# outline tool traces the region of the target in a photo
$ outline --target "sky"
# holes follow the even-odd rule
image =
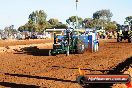
[[[123,24],[126,16],[132,16],[132,0],[79,0],[78,4],[78,8],[77,12],[76,12],[75,5],[76,7],[75,1],[77,0],[1,0],[0,5],[0,29],[5,29],[3,28],[7,26],[14,25],[16,29],[17,28],[22,25],[23,25],[28,21],[28,17],[31,12],[38,10],[44,10],[47,14],[48,15],[47,20],[48,20],[51,18],[56,18],[61,22],[65,23],[65,20],[71,16],[76,15],[76,13],[77,13],[78,16],[83,18],[92,18],[93,13],[99,10],[105,9],[109,9],[113,14],[112,21],[116,21],[121,24]]]

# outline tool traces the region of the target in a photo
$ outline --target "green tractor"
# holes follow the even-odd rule
[[[132,27],[130,27],[127,25],[117,25],[117,42],[121,42],[124,38],[124,40],[128,39],[128,42],[131,43],[132,43]]]
[[[55,33],[54,36],[54,40],[53,49],[49,51],[49,55],[64,54],[65,53],[68,57],[69,53],[78,53],[80,54],[84,53],[85,49],[85,45],[83,41],[82,42],[82,38],[81,40],[78,35],[72,34],[74,33],[67,30],[66,31],[65,35],[60,35],[62,36],[59,35],[58,37]]]

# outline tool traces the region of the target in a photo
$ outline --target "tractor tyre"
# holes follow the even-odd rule
[[[119,36],[117,39],[117,42],[121,42],[122,40],[123,39]]]
[[[79,54],[83,54],[85,51],[85,47],[84,43],[81,42],[83,41],[78,40],[77,43],[77,53]]]
[[[131,43],[132,43],[132,36],[131,36],[128,38],[128,42]]]

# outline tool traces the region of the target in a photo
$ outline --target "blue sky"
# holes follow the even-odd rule
[[[47,13],[48,17],[47,20],[51,18],[56,18],[60,21],[64,23],[65,21],[69,16],[76,15],[75,4],[75,0],[2,0],[0,3],[0,29],[2,29],[6,26],[13,25],[11,24],[15,25],[15,28],[17,28],[21,25],[23,25],[28,21],[28,17],[31,12],[37,10],[43,10]],[[132,0],[79,0],[78,5],[78,12],[77,10],[78,16],[79,16],[83,18],[90,17],[92,17],[92,14],[98,10],[105,9],[110,9],[113,14],[112,20],[114,20],[122,24],[126,16],[128,16],[132,15]]]

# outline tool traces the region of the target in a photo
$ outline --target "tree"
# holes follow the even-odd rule
[[[111,20],[112,15],[113,16],[112,12],[109,11],[111,10],[109,10],[103,9],[105,10],[100,10],[95,12],[94,14],[93,12],[93,19],[94,19],[96,23],[96,27],[99,27],[105,29],[105,25],[109,23]]]
[[[25,31],[29,31],[25,29],[27,28],[25,27],[27,26],[23,25],[19,27],[18,30],[18,31],[22,32]]]
[[[39,10],[35,11],[36,12],[33,11],[29,16],[29,20],[27,25],[25,25],[33,31],[40,31],[44,30],[47,26],[48,23],[46,22],[47,14],[42,10],[37,11]]]
[[[61,22],[58,21],[60,20],[53,18],[51,18],[51,20],[50,18],[48,22],[50,23],[50,28],[63,29],[64,29],[68,28],[66,24],[64,24]]]
[[[113,22],[109,22],[109,23],[105,25],[105,30],[108,31],[115,31],[117,27],[115,23]]]
[[[83,22],[84,23],[84,27],[87,28],[91,28],[95,27],[95,23],[93,19],[91,18],[85,18]]]
[[[14,25],[11,25],[6,27],[5,26],[4,31],[9,33],[10,34],[14,33],[15,31],[16,33],[16,29],[14,29]]]
[[[105,24],[106,21],[101,19],[95,19],[89,18],[85,18],[83,22],[84,23],[84,27],[87,28],[96,28],[94,27],[98,28],[102,28]]]
[[[67,24],[71,25],[75,27],[76,25],[76,16],[72,16],[70,17],[66,20]],[[78,26],[80,26],[78,27],[83,26],[83,19],[81,17],[77,17],[78,21]]]
[[[67,25],[60,22],[53,28],[60,29],[67,29],[68,28]]]
[[[35,11],[36,12],[33,11],[29,16],[29,22],[32,23],[38,24],[42,22],[45,22],[47,17],[47,14],[42,10],[37,11],[39,10]]]
[[[129,23],[127,24],[132,25],[132,16],[129,16],[125,18],[125,23]]]
[[[59,25],[59,23],[58,19],[51,18],[51,20],[50,18],[48,22],[51,24],[52,27],[55,27],[58,23]]]
[[[47,28],[67,28],[67,25],[62,23],[63,22],[59,22],[59,20],[54,18],[49,19],[48,21],[46,20],[47,16],[47,14],[42,10],[38,10],[40,11],[36,10],[36,11],[33,11],[30,15],[29,13],[28,22],[18,28],[18,30],[22,32],[22,31],[37,32],[41,32],[45,30]],[[78,18],[79,20],[83,18]]]
[[[108,21],[108,22],[111,21],[111,17],[114,15],[109,11],[111,10],[109,10],[103,9],[105,10],[100,10],[95,12],[94,14],[93,12],[93,18],[96,19],[100,19]]]

